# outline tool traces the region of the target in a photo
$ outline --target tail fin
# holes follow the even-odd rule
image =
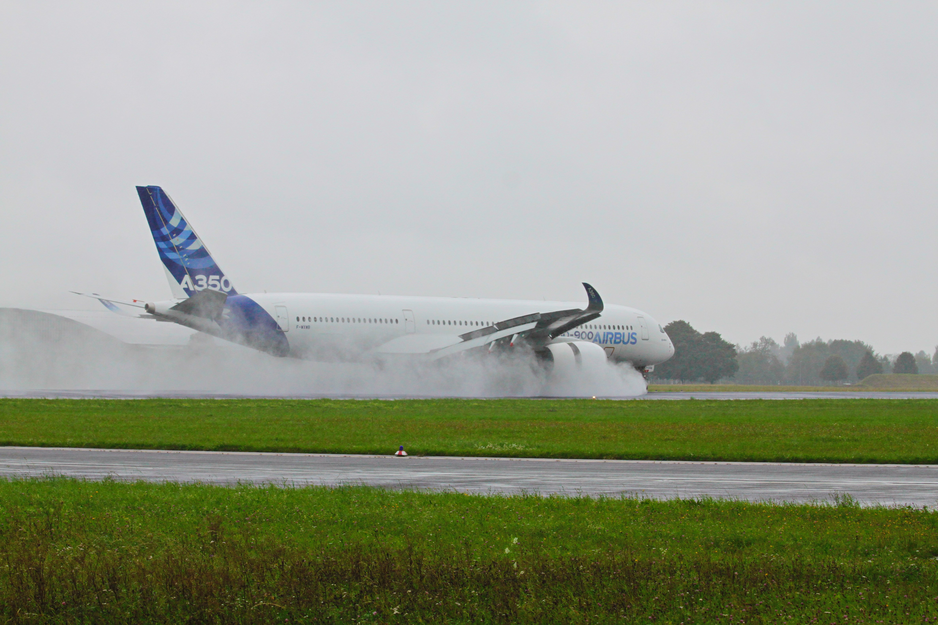
[[[173,295],[178,298],[185,298],[205,289],[215,290],[231,295],[238,294],[231,282],[213,259],[201,240],[168,195],[158,186],[136,187],[160,257],[164,265]]]

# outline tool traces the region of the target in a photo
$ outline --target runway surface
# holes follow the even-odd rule
[[[683,462],[469,458],[455,457],[415,457],[167,451],[145,451],[56,448],[0,447],[0,478],[60,475],[95,480],[109,478],[126,481],[276,484],[298,486],[360,484],[384,487],[494,494],[526,493],[598,496],[630,495],[659,499],[709,497],[756,501],[794,502],[829,501],[837,494],[849,494],[865,505],[888,505],[935,506],[938,502],[938,466]]]
[[[207,391],[180,391],[176,390],[130,391],[101,389],[91,390],[37,390],[17,391],[0,389],[0,398],[97,399],[135,399],[156,398],[199,399],[381,399],[392,400],[415,399],[434,399],[439,397],[403,395],[397,396],[375,395],[307,394],[258,395],[222,393]],[[851,391],[835,392],[779,392],[657,392],[631,397],[604,397],[600,399],[625,400],[792,400],[817,399],[938,399],[938,392]],[[528,399],[565,399],[557,397]],[[481,399],[476,396],[469,399]]]

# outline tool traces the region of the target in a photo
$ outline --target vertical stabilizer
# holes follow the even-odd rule
[[[136,186],[160,258],[165,268],[173,295],[178,298],[185,298],[207,289],[234,295],[238,294],[230,281],[211,256],[208,250],[169,196],[158,186]]]

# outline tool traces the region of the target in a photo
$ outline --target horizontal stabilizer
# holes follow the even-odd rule
[[[111,312],[124,316],[133,317],[147,317],[146,315],[136,314],[122,309],[120,306],[124,306],[143,309],[145,307],[143,303],[136,300],[132,303],[128,302],[123,302],[111,299],[105,298],[96,293],[89,294],[72,291],[74,294],[95,299]]]

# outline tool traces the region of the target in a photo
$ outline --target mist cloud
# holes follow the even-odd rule
[[[557,377],[533,365],[529,354],[499,357],[488,354],[468,355],[435,363],[409,359],[359,363],[324,362],[279,358],[197,334],[188,346],[129,345],[102,332],[63,317],[32,311],[0,309],[0,393],[41,395],[43,391],[99,391],[103,394],[150,395],[225,395],[271,397],[479,397],[629,397],[643,394],[646,389],[643,377],[631,367],[600,362],[576,375]]]

